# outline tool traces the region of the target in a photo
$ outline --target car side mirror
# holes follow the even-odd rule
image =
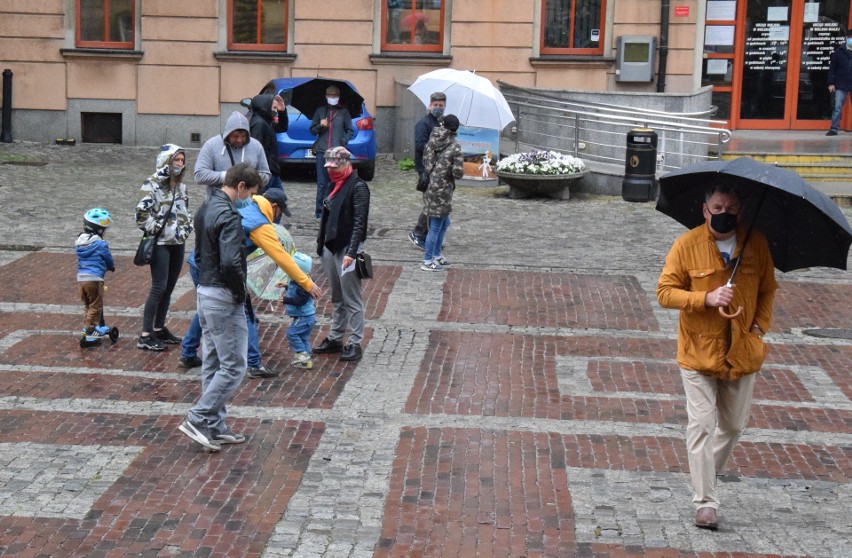
[[[251,107],[252,98],[244,98],[240,101],[240,105],[244,107],[245,108],[250,109]]]

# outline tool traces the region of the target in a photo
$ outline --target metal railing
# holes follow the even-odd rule
[[[716,108],[694,113],[675,113],[586,101],[566,100],[553,93],[511,85],[499,80],[500,89],[516,116],[516,122],[511,132],[516,152],[534,149],[561,151],[588,161],[597,161],[603,163],[624,164],[626,151],[626,133],[635,128],[651,128],[658,134],[657,157],[657,170],[670,170],[705,160],[718,158],[722,145],[730,140],[731,132],[725,128],[728,122],[710,119]]]

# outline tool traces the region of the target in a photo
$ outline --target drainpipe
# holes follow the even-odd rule
[[[661,93],[665,92],[665,88],[668,48],[669,19],[670,5],[670,0],[661,0],[661,18],[660,33],[659,56],[659,67],[657,85],[656,91]]]
[[[0,128],[0,142],[7,143],[12,143],[12,137],[11,111],[12,107],[12,80],[13,72],[9,69],[5,69],[2,73],[3,78],[2,81],[3,98],[2,107],[2,128]]]

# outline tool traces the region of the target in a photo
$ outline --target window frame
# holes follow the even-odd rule
[[[381,22],[380,51],[383,53],[412,53],[439,54],[443,53],[444,48],[445,26],[445,12],[447,5],[447,0],[441,0],[441,6],[438,20],[440,23],[438,34],[438,40],[436,44],[420,44],[410,43],[406,44],[394,43],[389,43],[386,41],[388,28],[388,9],[386,0],[381,0]],[[413,9],[417,9],[417,5],[428,0],[411,0]]]
[[[226,23],[227,27],[227,50],[233,52],[259,52],[282,53],[288,52],[289,38],[291,0],[284,0],[283,42],[279,44],[249,43],[238,43],[234,42],[233,33],[233,20],[234,0],[227,0],[227,19]],[[258,20],[256,29],[258,40],[262,37],[260,25],[262,24]],[[260,8],[262,7],[263,0],[256,0]],[[258,17],[262,16],[262,9],[258,10]]]
[[[539,31],[539,51],[541,55],[579,55],[602,56],[604,52],[606,29],[607,7],[607,0],[601,0],[598,28],[600,32],[598,47],[594,48],[582,48],[550,47],[546,46],[547,5],[550,0],[541,0],[540,15],[541,19]],[[572,17],[571,18],[572,23],[576,21],[575,15],[577,10],[578,4],[586,0],[570,0]],[[570,32],[571,41],[573,44],[574,29],[575,25],[571,25]]]
[[[84,0],[75,0],[75,48],[82,48],[111,49],[121,49],[132,50],[135,48],[136,34],[136,20],[137,0],[130,0],[131,10],[131,35],[129,41],[113,41],[105,40],[101,41],[83,40],[81,37],[82,21],[82,11],[81,2]],[[111,0],[104,0],[104,37],[109,37],[109,16],[111,12]]]

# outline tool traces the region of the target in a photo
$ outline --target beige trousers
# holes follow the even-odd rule
[[[723,381],[691,370],[680,369],[687,400],[688,423],[686,437],[689,465],[694,494],[693,499],[696,508],[706,507],[719,508],[716,490],[716,475],[723,473],[731,453],[748,421],[756,374],[748,374],[733,382]]]

